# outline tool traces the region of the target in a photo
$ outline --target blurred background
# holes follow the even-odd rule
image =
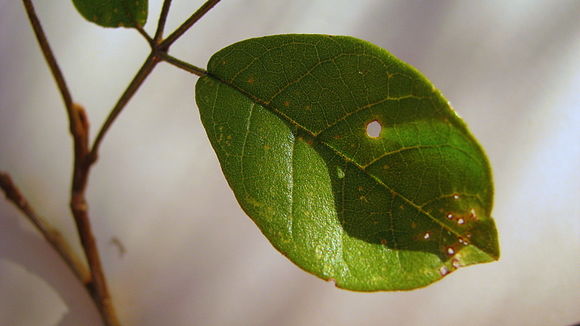
[[[122,113],[102,144],[100,159],[92,172],[88,193],[92,221],[116,306],[124,325],[461,325],[570,325],[580,321],[580,44],[580,1],[427,1],[339,0],[308,1],[224,0],[172,47],[170,54],[203,68],[216,50],[246,38],[279,33],[318,33],[350,35],[373,42],[421,70],[449,99],[487,151],[495,174],[496,195],[494,214],[499,229],[502,254],[499,262],[465,268],[426,288],[410,292],[356,293],[334,288],[332,284],[305,273],[272,248],[250,219],[243,214],[227,185],[201,124],[193,95],[196,77],[167,64],[160,64]],[[67,206],[72,160],[72,146],[63,105],[19,1],[0,0],[0,170],[8,171],[36,209],[81,250]],[[60,259],[22,215],[8,202],[0,199],[0,325],[101,325],[98,316],[86,292]],[[83,20],[69,1],[34,1],[40,17],[76,101],[86,106],[94,134],[148,53],[148,45],[135,30],[101,28]],[[204,2],[174,0],[166,30],[173,30]],[[162,0],[151,0],[147,31],[153,35]]]

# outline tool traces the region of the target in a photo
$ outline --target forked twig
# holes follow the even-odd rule
[[[36,13],[31,0],[23,0],[23,3],[41,49],[55,79],[65,104],[69,125],[69,129],[73,138],[74,148],[74,162],[70,206],[81,242],[89,267],[90,273],[88,278],[76,267],[72,269],[80,275],[80,279],[88,290],[96,304],[104,323],[108,326],[119,326],[120,324],[116,316],[108,289],[95,238],[92,232],[84,193],[88,179],[89,170],[91,163],[88,144],[89,134],[89,125],[84,109],[74,102],[66,84],[64,77],[58,65]],[[60,243],[63,239],[58,233],[50,237],[60,245],[54,247],[68,263],[75,264],[78,259],[70,257],[68,253],[70,249]],[[33,222],[43,233],[51,234],[55,231],[46,223],[38,224]],[[9,178],[4,178],[6,189],[18,190],[14,187],[10,188],[11,183]],[[12,198],[17,199],[18,192],[11,192]],[[27,213],[36,216],[31,208]],[[26,203],[26,200],[19,200],[18,203]],[[51,237],[61,237],[60,241]]]
[[[88,290],[96,304],[105,325],[110,326],[119,326],[120,324],[116,316],[108,289],[99,253],[91,227],[85,195],[90,169],[97,159],[99,148],[108,130],[126,105],[152,71],[159,61],[166,61],[198,76],[206,75],[207,71],[173,57],[167,53],[171,45],[221,0],[209,0],[163,41],[163,33],[170,6],[171,0],[164,1],[157,28],[153,38],[140,26],[135,27],[151,46],[151,53],[119,99],[99,131],[91,147],[89,147],[89,124],[84,108],[80,105],[74,102],[39,20],[31,0],[22,0],[39,45],[56,82],[64,102],[74,145],[74,163],[71,190],[70,207],[88,264],[89,270],[74,253],[62,235],[36,214],[7,173],[0,172],[0,185],[6,196],[39,230],[65,261]]]
[[[164,40],[162,40],[162,35],[165,23],[169,10],[171,0],[165,0],[163,5],[155,35],[153,40],[151,53],[115,105],[99,131],[96,137],[90,152],[90,161],[92,165],[98,158],[98,154],[99,148],[106,134],[113,123],[135,93],[160,60],[166,61],[183,69],[200,76],[207,74],[205,70],[184,62],[168,55],[167,53],[171,45],[221,0],[208,0],[180,26]],[[143,31],[139,31],[148,40],[151,38]]]

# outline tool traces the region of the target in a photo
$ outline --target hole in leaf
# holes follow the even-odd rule
[[[366,132],[368,137],[374,138],[378,138],[380,135],[382,128],[381,124],[377,121],[375,120],[370,122],[369,122],[366,127]]]

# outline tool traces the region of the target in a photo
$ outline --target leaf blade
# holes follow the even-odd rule
[[[494,260],[499,256],[495,226],[490,217],[493,190],[489,166],[481,148],[445,100],[420,73],[374,45],[354,38],[317,35],[280,35],[242,41],[226,48],[213,55],[208,65],[209,76],[199,79],[196,88],[196,99],[206,131],[222,165],[222,169],[240,204],[274,246],[302,268],[324,279],[333,279],[339,287],[364,291],[412,289],[432,283],[459,266]],[[372,120],[382,124],[381,136],[369,140],[365,127]],[[254,119],[254,130],[237,122]],[[264,117],[251,118],[248,107]],[[483,234],[472,238],[475,229],[482,229]],[[461,173],[445,171],[449,165]],[[233,119],[233,112],[246,115]],[[206,95],[215,93],[214,103]],[[473,217],[467,210],[477,207]]]
[[[148,13],[148,0],[108,0],[104,1],[82,0],[73,0],[74,5],[84,18],[101,26],[106,27],[133,27],[145,25]]]

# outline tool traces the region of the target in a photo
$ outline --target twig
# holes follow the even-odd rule
[[[49,242],[59,253],[87,288],[95,303],[105,324],[109,326],[119,326],[107,285],[99,253],[91,227],[85,195],[90,169],[97,159],[100,146],[108,130],[121,112],[160,60],[166,61],[189,72],[202,76],[208,74],[205,70],[168,55],[168,51],[171,45],[221,0],[208,0],[165,40],[161,39],[172,0],[165,0],[163,5],[155,35],[152,39],[140,25],[135,27],[151,46],[151,53],[115,105],[99,131],[91,147],[89,147],[89,125],[84,108],[74,102],[32,4],[31,0],[22,0],[37,39],[59,89],[65,105],[74,146],[74,162],[71,192],[70,206],[90,271],[88,272],[78,258],[73,253],[62,236],[39,217],[35,213],[7,174],[0,172],[0,185],[8,198],[33,222]]]
[[[142,26],[135,26],[134,28],[142,35],[152,48],[154,48],[154,41],[149,35],[143,28]]]
[[[41,48],[42,52],[56,82],[64,102],[69,120],[69,122],[72,118],[73,112],[72,113],[73,100],[63,75],[55,58],[39,20],[31,0],[23,0],[23,3],[30,22],[34,31],[37,40]]]
[[[73,117],[76,128],[73,133],[74,137],[74,162],[70,204],[70,208],[74,218],[81,243],[85,253],[92,276],[92,280],[87,286],[88,290],[95,301],[98,308],[104,321],[107,326],[119,326],[120,324],[116,316],[104,274],[103,268],[95,238],[93,234],[88,213],[88,206],[85,197],[85,191],[88,181],[88,177],[91,164],[88,141],[89,135],[89,126],[87,117],[83,107],[75,103],[73,106]]]
[[[160,60],[164,60],[199,76],[207,75],[207,71],[181,61],[168,55],[167,52],[170,46],[211,9],[221,0],[208,0],[179,27],[163,41],[158,40],[161,36],[171,2],[171,0],[165,0],[162,9],[157,30],[153,40],[151,53],[115,105],[97,135],[90,151],[89,158],[89,165],[94,163],[98,158],[98,151],[106,133],[126,105],[138,89]],[[149,40],[151,38],[142,30],[136,29]]]
[[[164,48],[167,49],[180,37],[192,26],[221,0],[208,0],[195,12],[180,26],[172,33],[160,44],[160,48]]]
[[[42,51],[55,79],[64,101],[69,123],[69,128],[74,144],[74,162],[70,206],[85,255],[89,266],[90,276],[87,283],[83,275],[81,279],[91,295],[99,311],[104,323],[108,326],[116,326],[120,325],[113,308],[112,301],[107,286],[95,239],[92,232],[88,215],[87,206],[84,194],[88,179],[88,175],[91,163],[88,144],[89,132],[88,120],[84,110],[81,106],[73,102],[72,97],[68,89],[62,73],[57,63],[33,6],[31,0],[23,0],[26,11]],[[58,250],[65,250],[61,253],[67,262],[72,258],[66,257],[68,249],[54,246]],[[46,225],[36,225],[42,230]],[[6,183],[9,190],[10,183]],[[29,214],[34,212],[30,209]],[[24,204],[25,201],[18,201]]]
[[[47,241],[57,252],[64,260],[74,273],[77,278],[84,284],[88,284],[91,280],[90,274],[81,258],[76,255],[69,244],[59,231],[55,229],[41,217],[37,215],[28,202],[13,182],[10,176],[6,173],[0,171],[0,187],[3,191],[7,199],[13,203],[36,227],[41,233]]]
[[[169,9],[171,5],[171,0],[165,0],[162,7],[157,26],[157,29],[154,36],[154,42],[157,44],[161,41],[163,34],[166,22],[168,15]]]
[[[105,135],[112,124],[123,109],[153,69],[158,62],[158,59],[151,54],[145,61],[115,105],[100,130],[92,146],[89,157],[90,157],[90,164],[93,164],[98,158],[98,151]]]
[[[160,56],[162,60],[167,62],[177,67],[194,74],[200,77],[207,75],[207,71],[203,69],[183,61],[176,58],[168,54],[164,53],[160,55]]]

